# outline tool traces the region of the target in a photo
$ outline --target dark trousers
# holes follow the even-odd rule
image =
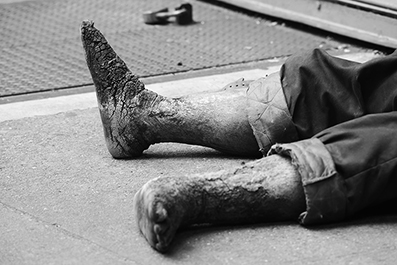
[[[307,200],[307,211],[301,215],[301,223],[306,224],[318,223],[342,220],[367,207],[375,205],[397,197],[397,57],[396,53],[361,64],[332,57],[319,49],[308,53],[292,56],[283,66],[281,72],[281,81],[288,108],[301,141],[295,143],[278,145],[272,148],[271,153],[285,154],[291,157],[297,165],[301,174]]]

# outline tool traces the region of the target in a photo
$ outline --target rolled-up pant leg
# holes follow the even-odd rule
[[[397,111],[397,51],[391,55],[374,59],[365,63],[361,64],[333,57],[321,50],[315,50],[297,54],[289,58],[282,67],[279,75],[274,74],[251,83],[247,92],[247,98],[248,102],[247,115],[261,151],[265,154],[274,143],[286,143],[309,138],[325,129],[344,122],[358,118],[364,115]]]
[[[378,58],[362,64],[335,58],[320,50],[316,50],[291,56],[282,67],[280,74],[281,82],[270,76],[266,81],[254,82],[248,90],[248,116],[255,135],[263,152],[272,146],[269,153],[276,153],[290,157],[299,170],[304,188],[307,206],[300,218],[301,224],[310,224],[339,221],[351,216],[364,208],[378,204],[393,198],[397,198],[397,52],[385,57]],[[284,98],[279,96],[282,88]]]
[[[397,197],[397,112],[388,112],[390,113],[371,114],[331,127],[317,134],[313,138],[289,144],[280,144],[273,146],[269,153],[272,154],[276,153],[291,157],[292,161],[297,167],[301,175],[306,197],[307,207],[306,212],[302,213],[299,221],[303,224],[313,224],[339,221],[351,216],[364,208],[378,204]]]

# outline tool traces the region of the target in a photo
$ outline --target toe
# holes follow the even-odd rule
[[[167,219],[168,215],[167,211],[161,202],[157,202],[155,208],[155,213],[153,217],[153,220],[158,223],[163,222]]]
[[[145,186],[136,193],[134,200],[134,209],[138,226],[142,234],[150,245],[157,250],[161,252],[165,252],[169,244],[168,235],[169,226],[168,221],[168,213],[164,206],[162,202],[155,202],[155,199],[152,193],[148,192]]]
[[[156,235],[162,235],[167,231],[167,227],[165,225],[155,224],[153,230],[155,234],[156,232]]]
[[[137,224],[142,234],[153,248],[161,252],[165,252],[170,245],[181,222],[181,214],[175,213],[175,209],[171,205],[170,208],[166,200],[167,196],[160,196],[161,194],[152,187],[154,186],[147,182],[136,194],[134,200],[134,209],[136,216]]]
[[[173,237],[172,235],[171,237],[169,232],[170,230],[168,226],[166,229],[163,229],[159,231],[161,233],[157,233],[157,237],[156,238],[157,242],[155,246],[156,249],[161,252],[165,252],[168,248]]]

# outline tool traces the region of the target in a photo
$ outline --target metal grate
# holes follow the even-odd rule
[[[81,86],[92,83],[84,58],[80,37],[79,27],[82,20],[89,19],[96,21],[96,27],[102,31],[114,48],[125,61],[133,72],[141,76],[152,76],[247,62],[288,55],[297,51],[317,47],[324,43],[331,48],[341,44],[309,33],[289,29],[264,18],[254,17],[199,1],[192,1],[195,24],[185,26],[179,26],[172,24],[160,26],[146,25],[142,22],[141,15],[144,11],[179,6],[182,1],[146,0],[42,0],[0,5],[0,97],[5,96]]]

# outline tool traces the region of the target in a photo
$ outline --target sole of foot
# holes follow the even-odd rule
[[[84,21],[81,26],[81,34],[83,45],[86,55],[86,61],[96,88],[99,109],[103,125],[106,143],[109,151],[114,158],[130,158],[140,156],[150,145],[150,136],[144,134],[147,134],[148,128],[142,120],[145,116],[145,111],[144,106],[150,105],[157,96],[154,92],[146,90],[143,83],[134,75],[130,71],[124,61],[120,58],[109,44],[101,32],[95,28],[93,21]]]
[[[163,253],[167,251],[174,237],[176,232],[180,226],[184,214],[176,207],[176,205],[180,206],[181,204],[177,202],[173,202],[173,199],[168,197],[170,193],[163,190],[156,184],[157,179],[153,179],[144,185],[136,194],[134,200],[134,209],[138,226],[142,234],[146,239],[150,246],[156,250]]]

